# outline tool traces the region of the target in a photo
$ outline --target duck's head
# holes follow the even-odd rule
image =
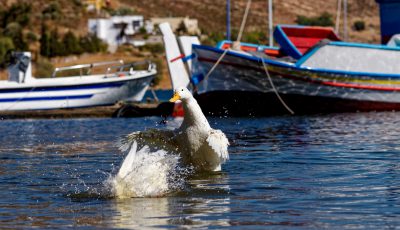
[[[179,100],[185,101],[193,97],[189,90],[187,88],[183,87],[180,87],[176,89],[175,88],[173,97],[168,101],[173,102]]]

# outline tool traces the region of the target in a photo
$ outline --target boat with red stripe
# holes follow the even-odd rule
[[[276,94],[297,114],[367,111],[400,110],[400,67],[397,63],[400,58],[400,48],[383,45],[376,45],[342,42],[330,28],[281,25],[276,27],[274,36],[280,47],[270,47],[245,43],[241,43],[240,50],[224,50],[231,47],[230,41],[223,41],[216,47],[197,45],[192,46],[194,55],[192,71],[192,81],[196,84],[197,98],[204,111],[213,115],[245,116],[250,115],[259,116],[281,114],[289,114]],[[210,70],[225,51],[225,54],[215,69],[207,76]]]

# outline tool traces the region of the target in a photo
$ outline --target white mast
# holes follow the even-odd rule
[[[269,46],[272,47],[273,45],[273,34],[272,36],[273,32],[273,0],[268,0],[268,11],[269,25],[268,23],[269,27]]]
[[[337,3],[337,8],[336,19],[335,28],[335,32],[339,35],[340,20],[341,16],[341,7],[342,3],[341,0],[338,0]]]
[[[343,0],[343,8],[344,14],[343,31],[344,40],[346,41],[348,40],[347,27],[347,0]]]

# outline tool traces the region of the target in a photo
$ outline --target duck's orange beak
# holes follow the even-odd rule
[[[173,97],[168,101],[172,102],[176,102],[176,101],[181,99],[180,95],[178,93],[174,93]]]

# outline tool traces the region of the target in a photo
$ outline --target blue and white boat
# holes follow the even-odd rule
[[[192,44],[192,65],[190,79],[196,93],[196,97],[204,112],[211,115],[244,116],[257,116],[287,114],[293,112],[297,114],[370,111],[400,110],[400,66],[398,62],[400,58],[400,48],[391,46],[342,42],[325,29],[312,27],[282,25],[276,27],[274,37],[280,46],[278,52],[276,48],[242,43],[239,51],[227,48],[225,42],[216,47]]]
[[[192,82],[197,82],[197,99],[205,112],[216,115],[255,115],[289,114],[287,107],[296,114],[343,112],[370,111],[400,110],[400,66],[397,62],[400,58],[400,48],[383,45],[375,45],[330,41],[317,42],[307,50],[301,52],[284,32],[284,26],[278,26],[275,35],[284,53],[291,54],[284,57],[273,57],[264,55],[264,52],[248,52],[229,50],[211,74],[207,78],[203,78],[210,70],[225,51],[224,49],[199,45],[193,45],[194,58],[192,62]],[[289,26],[302,30],[302,26]]]
[[[141,101],[151,81],[157,73],[155,64],[150,62],[142,63],[133,63],[125,64],[121,61],[96,63],[57,68],[54,71],[52,77],[42,78],[36,78],[31,75],[31,68],[30,53],[25,52],[23,53],[15,53],[15,63],[10,66],[8,80],[0,81],[0,111],[41,110],[73,108],[77,108],[107,105],[112,105],[120,101]],[[57,77],[55,76],[65,71],[81,72],[80,76]],[[96,67],[102,67],[106,69],[103,74],[93,74],[89,73]],[[139,67],[145,65],[146,67],[142,70],[135,70]]]

